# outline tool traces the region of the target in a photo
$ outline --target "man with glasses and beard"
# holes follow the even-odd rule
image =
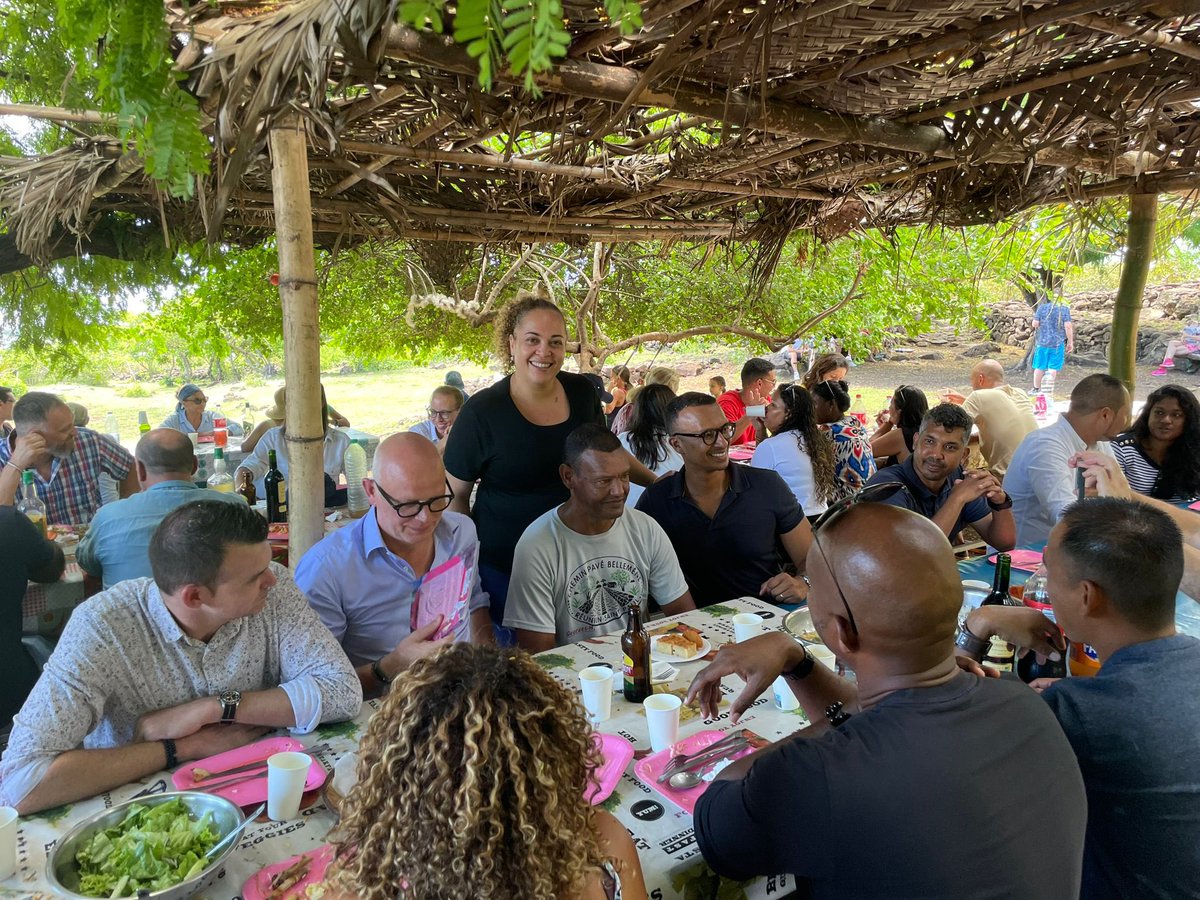
[[[788,872],[806,884],[802,895],[816,897],[1028,897],[1049,899],[1078,896],[1087,810],[1081,775],[1070,746],[1049,709],[1019,682],[978,677],[955,664],[955,632],[963,590],[946,536],[925,517],[880,502],[904,489],[887,483],[832,506],[814,526],[807,568],[812,584],[809,606],[819,638],[858,677],[855,685],[819,663],[782,631],[724,647],[690,685],[688,702],[699,701],[704,716],[717,716],[723,676],[737,674],[747,685],[728,708],[734,722],[783,674],[813,726],[725,767],[701,797],[694,814],[695,836],[706,861],[716,873],[738,879]]]
[[[478,539],[470,517],[446,511],[453,497],[437,447],[420,435],[401,432],[382,441],[374,457],[374,478],[363,481],[372,509],[353,524],[327,536],[307,552],[296,568],[295,581],[348,655],[368,696],[377,694],[414,661],[435,652],[447,641],[492,642],[488,595],[480,588],[477,567]],[[427,574],[460,557],[469,580],[463,589],[469,592],[469,614],[459,622],[453,634],[439,640],[432,639],[441,626],[440,617],[415,630],[411,629],[413,601]]]
[[[666,411],[669,442],[685,461],[682,471],[666,476],[647,488],[635,507],[655,519],[670,538],[696,606],[702,607],[745,596],[764,596],[776,603],[797,604],[807,597],[807,585],[802,576],[811,536],[810,527],[792,491],[775,471],[730,464],[729,447],[736,430],[714,398],[699,392],[686,392],[670,402]],[[798,575],[786,572],[790,565]]]

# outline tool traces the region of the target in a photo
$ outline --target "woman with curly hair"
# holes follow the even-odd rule
[[[848,386],[844,381],[825,381],[817,384],[811,391],[816,421],[825,428],[833,441],[835,453],[835,487],[838,500],[858,491],[876,471],[876,464],[866,432],[859,420],[853,416],[847,415],[851,403]]]
[[[648,384],[638,390],[636,397],[630,405],[632,409],[630,429],[617,435],[621,444],[657,477],[681,469],[684,460],[670,444],[667,429],[667,406],[675,396],[675,392],[665,384]],[[634,507],[645,488],[631,483],[625,506]]]
[[[816,358],[802,380],[802,387],[811,392],[817,383],[829,381],[844,381],[848,372],[849,364],[846,358],[840,353],[823,353]]]
[[[881,412],[876,418],[878,428],[870,440],[873,454],[876,458],[886,458],[882,466],[901,465],[912,453],[914,439],[920,428],[922,420],[929,408],[926,396],[920,389],[909,385],[900,385],[892,396],[887,410]]]
[[[1200,495],[1200,405],[1192,391],[1177,385],[1166,385],[1152,392],[1132,427],[1113,442],[1112,448],[1133,490],[1152,497],[1170,502],[1192,501]]]
[[[823,512],[836,497],[835,474],[836,461],[833,440],[819,428],[814,414],[812,397],[806,389],[790,382],[778,388],[766,410],[765,423],[772,436],[759,443],[749,465],[776,471],[790,487],[806,516],[811,520]]]
[[[583,798],[600,758],[582,708],[574,696],[522,651],[458,644],[415,664],[406,674],[404,690],[391,692],[371,720],[359,751],[357,783],[344,802],[336,862],[328,881],[343,897],[367,900],[470,898],[529,900],[645,900],[647,895],[636,850],[626,830],[608,813],[592,806]]]

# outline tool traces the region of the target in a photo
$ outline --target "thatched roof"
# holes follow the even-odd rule
[[[562,3],[574,38],[567,59],[539,80],[540,97],[503,72],[487,94],[475,82],[476,63],[449,39],[396,26],[394,1],[304,0],[260,6],[219,2],[167,8],[188,84],[211,119],[215,172],[192,203],[166,201],[114,139],[97,136],[44,160],[0,161],[0,208],[23,253],[42,258],[56,231],[86,232],[89,218],[108,208],[133,212],[176,229],[239,242],[259,241],[274,230],[266,125],[288,105],[302,110],[309,124],[311,189],[317,242],[330,247],[374,237],[431,241],[758,240],[775,246],[795,228],[831,238],[858,226],[934,222],[956,225],[994,221],[1036,204],[1140,191],[1192,189],[1200,178],[1200,2],[1194,0],[1022,2],[1008,0],[643,0],[643,30],[623,38],[608,24],[601,1]]]

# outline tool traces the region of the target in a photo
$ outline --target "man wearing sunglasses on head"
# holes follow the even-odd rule
[[[382,441],[374,457],[374,478],[363,481],[372,510],[353,524],[327,536],[307,552],[296,568],[295,581],[350,658],[368,696],[378,694],[416,659],[432,654],[448,641],[491,642],[492,636],[488,596],[479,586],[477,567],[478,539],[470,517],[447,511],[453,497],[437,447],[423,436],[401,432]],[[431,639],[441,624],[439,619],[413,631],[411,627],[412,603],[427,574],[455,557],[462,557],[469,582],[469,618],[464,617],[452,635],[437,641]]]
[[[775,471],[729,464],[729,448],[737,430],[708,393],[686,392],[668,404],[667,425],[670,444],[684,458],[683,470],[662,478],[645,490],[636,507],[656,520],[670,538],[695,605],[702,607],[745,596],[763,596],[776,603],[798,604],[807,596],[807,586],[802,576],[812,531],[791,490]]]

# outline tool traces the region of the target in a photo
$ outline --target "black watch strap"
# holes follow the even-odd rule
[[[164,748],[165,754],[165,769],[170,770],[175,769],[178,764],[177,751],[175,741],[171,739],[162,739],[160,742]]]
[[[1012,508],[1013,502],[1009,495],[1005,494],[1005,499],[999,503],[994,503],[988,499],[988,505],[992,511],[1000,511]]]
[[[810,675],[814,668],[815,662],[814,658],[804,648],[804,656],[801,662],[789,670],[782,673],[783,676],[793,678],[797,680],[802,680]]]
[[[377,680],[380,683],[385,685],[390,684],[393,679],[386,676],[381,668],[381,659],[376,659],[371,665],[371,670],[373,675]]]

